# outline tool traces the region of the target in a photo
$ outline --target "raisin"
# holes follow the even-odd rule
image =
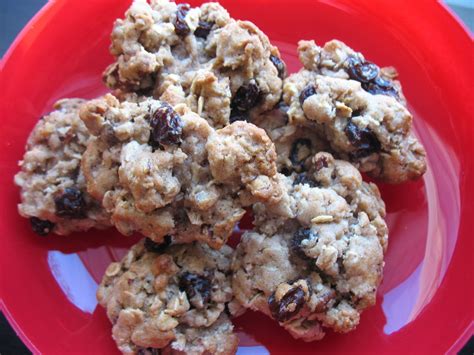
[[[323,156],[322,156],[318,158],[315,163],[315,168],[317,172],[323,168],[327,168],[328,166],[328,162],[327,157]]]
[[[56,210],[56,215],[63,218],[86,218],[87,204],[82,191],[75,188],[66,188],[61,196],[54,199]]]
[[[199,21],[198,26],[193,34],[197,37],[205,39],[207,38],[214,24],[213,22]]]
[[[229,122],[232,123],[236,121],[248,121],[248,116],[247,112],[241,111],[239,109],[233,108],[230,115]]]
[[[304,305],[305,301],[305,293],[302,288],[298,286],[290,290],[281,298],[280,302],[276,301],[274,292],[269,298],[268,301],[269,307],[273,317],[279,322],[284,322],[288,320],[298,313]]]
[[[391,88],[392,86],[392,82],[389,80],[382,78],[384,77],[379,76],[373,80],[373,83],[383,88]]]
[[[309,228],[300,228],[293,236],[290,246],[291,251],[292,251],[298,256],[303,259],[307,259],[308,257],[304,252],[301,247],[301,244],[303,240],[309,239],[313,239],[318,238],[317,234],[316,234]]]
[[[362,63],[361,59],[353,55],[346,57],[347,64],[347,68],[349,71],[351,67],[357,66],[361,64]]]
[[[175,32],[178,36],[183,37],[184,37],[190,33],[190,29],[188,25],[185,20],[186,15],[190,9],[190,5],[188,4],[178,4],[178,9],[176,13],[176,18],[174,22]]]
[[[168,246],[170,246],[172,241],[171,236],[167,235],[166,235],[162,243],[157,243],[147,237],[144,244],[146,250],[152,252],[157,253],[161,253],[165,251]]]
[[[361,112],[362,114],[361,110],[353,110],[351,116],[352,117],[354,117],[361,116]]]
[[[300,184],[306,184],[310,186],[311,187],[318,187],[318,186],[317,182],[314,181],[311,176],[306,173],[302,173],[297,175],[293,183],[293,186]]]
[[[394,88],[391,82],[379,76],[372,81],[373,82],[362,84],[363,89],[370,93],[374,95],[378,94],[390,96],[397,98],[399,97],[398,91]]]
[[[366,128],[360,129],[351,121],[349,121],[345,129],[345,133],[348,138],[350,142],[356,149],[356,151],[351,153],[353,159],[358,159],[369,155],[375,152],[379,152],[381,148],[381,145],[374,133],[370,129]]]
[[[270,60],[276,68],[278,72],[278,76],[282,79],[286,76],[286,67],[284,63],[279,57],[272,55],[270,56]]]
[[[392,82],[383,78],[379,75],[380,71],[379,67],[375,64],[368,61],[363,62],[358,58],[352,56],[348,58],[348,73],[351,79],[357,80],[362,83],[362,88],[366,91],[374,95],[378,94],[392,96],[399,99],[399,93],[393,86]]]
[[[258,85],[254,83],[249,83],[248,85],[244,85],[239,88],[236,93],[233,99],[232,103],[232,107],[242,112],[245,112],[256,106],[256,105],[260,99],[261,94]]]
[[[290,160],[293,164],[297,166],[301,166],[303,165],[305,160],[310,156],[312,152],[311,150],[312,144],[310,140],[305,138],[301,138],[303,139],[298,139],[293,142],[290,153]]]
[[[181,142],[182,128],[183,124],[180,116],[175,112],[171,106],[167,104],[164,104],[156,110],[150,122],[151,128],[150,145],[154,146],[154,147],[162,145],[178,144]]]
[[[290,176],[292,172],[290,169],[291,168],[285,167],[283,167],[280,172],[282,172],[280,173],[286,176]]]
[[[49,232],[51,232],[55,225],[54,223],[47,220],[42,220],[36,217],[31,217],[30,220],[31,226],[34,232],[39,235],[41,236],[45,236],[49,234]]]
[[[340,275],[341,274],[345,274],[346,270],[345,269],[343,257],[338,257],[337,262],[339,270]]]
[[[191,304],[197,307],[195,300],[193,300],[196,296],[200,296],[203,305],[209,302],[211,298],[211,282],[209,277],[199,275],[188,272],[183,272],[179,278],[179,286],[180,290],[185,292]]]
[[[315,86],[311,85],[307,85],[300,94],[299,99],[301,106],[302,106],[305,100],[309,97],[316,94],[316,90]]]
[[[359,59],[355,57],[348,57],[348,73],[351,79],[358,81],[362,83],[369,83],[377,77],[379,73],[379,67],[375,64],[368,61],[363,62]]]

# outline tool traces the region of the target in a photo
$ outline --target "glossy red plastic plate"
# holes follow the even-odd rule
[[[455,353],[473,333],[473,235],[469,227],[473,217],[474,184],[473,61],[473,40],[443,6],[433,1],[323,1],[227,0],[222,2],[234,17],[254,21],[278,45],[292,72],[299,68],[295,50],[298,39],[314,39],[320,44],[333,38],[341,39],[380,65],[393,65],[398,68],[406,96],[415,118],[416,132],[427,149],[429,169],[422,180],[398,186],[379,185],[387,205],[390,237],[383,283],[379,289],[377,305],[364,313],[357,331],[344,335],[329,332],[322,342],[306,343],[295,340],[264,316],[250,312],[235,321],[241,340],[240,354],[284,354],[310,352],[413,353],[422,354]],[[12,184],[18,161],[22,156],[27,135],[40,116],[48,112],[56,100],[63,97],[94,97],[106,91],[101,83],[101,72],[112,59],[108,53],[109,35],[114,19],[122,16],[129,2],[114,0],[50,1],[22,32],[1,62],[0,167],[0,280],[2,309],[24,342],[35,352],[49,354],[82,353],[114,354],[118,352],[111,338],[111,326],[95,298],[95,290],[108,263],[119,258],[136,239],[123,237],[114,231],[82,233],[66,237],[52,236],[43,239],[32,233],[28,221],[17,215],[18,189]]]

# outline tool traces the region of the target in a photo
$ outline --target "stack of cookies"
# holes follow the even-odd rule
[[[230,320],[248,309],[265,313],[297,339],[312,341],[322,339],[326,327],[342,333],[356,329],[362,311],[375,303],[377,288],[381,282],[388,237],[384,203],[375,184],[363,181],[361,172],[381,182],[399,183],[418,178],[426,171],[425,151],[412,133],[412,121],[394,68],[380,68],[336,39],[320,47],[313,41],[299,41],[298,54],[304,68],[288,77],[283,59],[265,34],[250,22],[234,20],[218,3],[206,3],[196,8],[163,0],[135,0],[123,18],[115,21],[110,50],[116,61],[104,70],[104,81],[112,92],[94,100],[64,99],[57,102],[54,111],[40,119],[30,135],[15,183],[21,188],[20,214],[30,220],[33,231],[42,236],[114,227],[125,236],[137,232],[145,236],[121,261],[110,264],[96,294],[113,325],[112,335],[123,354],[190,353],[235,354],[239,342]],[[225,245],[245,213],[252,213],[254,229],[244,233],[235,250]]]

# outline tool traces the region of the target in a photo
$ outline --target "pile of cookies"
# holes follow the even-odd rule
[[[55,110],[39,120],[31,134],[15,182],[21,189],[20,214],[30,220],[33,231],[42,236],[114,227],[125,236],[137,232],[145,236],[121,261],[110,264],[96,294],[113,325],[112,335],[123,354],[152,354],[167,352],[234,354],[239,344],[230,319],[249,309],[267,314],[296,338],[311,342],[323,338],[326,327],[342,333],[356,329],[362,311],[375,303],[377,288],[381,281],[388,236],[384,203],[375,184],[363,181],[361,171],[381,182],[400,183],[420,177],[426,171],[425,151],[412,133],[412,116],[407,109],[395,69],[379,67],[336,39],[320,47],[313,41],[299,41],[298,52],[303,69],[289,76],[278,50],[253,23],[231,19],[227,11],[217,3],[206,3],[196,8],[163,0],[135,0],[124,16],[114,23],[110,50],[116,61],[104,70],[104,81],[112,92],[94,100],[64,99],[55,103]],[[254,228],[245,232],[235,250],[226,244],[242,217],[251,210]]]

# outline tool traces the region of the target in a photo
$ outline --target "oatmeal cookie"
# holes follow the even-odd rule
[[[95,200],[91,198],[87,192],[84,176],[80,168],[82,156],[90,139],[90,134],[78,115],[79,107],[83,101],[79,99],[64,99],[57,102],[54,106],[54,111],[41,118],[32,131],[28,139],[24,156],[20,163],[21,171],[16,174],[14,181],[21,189],[21,202],[18,206],[19,214],[30,220],[32,228],[36,233],[43,236],[51,232],[61,235],[66,235],[75,231],[83,231],[93,228],[104,228],[110,225],[109,216]]]
[[[284,80],[283,100],[289,107],[287,112],[290,125],[301,126],[328,141],[332,150],[339,158],[351,161],[363,172],[389,183],[400,183],[421,177],[426,170],[425,150],[412,133],[412,116],[406,108],[392,96],[387,95],[371,94],[361,88],[361,82],[329,76],[323,76],[317,71],[303,69]]]
[[[119,101],[110,94],[100,99],[89,102],[83,106],[80,114],[87,127],[96,138],[91,141],[85,153],[82,165],[89,193],[101,202],[111,216],[111,221],[121,233],[128,235],[136,230],[160,243],[166,235],[172,234],[175,242],[187,242],[198,240],[217,248],[224,244],[235,226],[245,213],[244,208],[257,201],[277,201],[280,195],[279,186],[276,180],[276,156],[273,144],[263,130],[247,122],[236,122],[219,130],[214,130],[207,122],[183,104],[179,104],[173,108],[166,103],[148,97],[139,102]]]
[[[281,184],[285,186],[282,200],[277,204],[257,204],[254,209],[255,219],[255,230],[244,234],[240,243],[237,247],[232,266],[234,296],[246,308],[262,312],[276,320],[295,337],[308,341],[321,339],[324,335],[324,326],[339,332],[349,332],[357,326],[361,311],[375,303],[376,291],[382,278],[383,258],[387,245],[387,227],[384,220],[385,206],[375,185],[363,182],[357,169],[347,162],[334,159],[330,154],[321,152],[313,157],[314,170],[306,173],[287,176],[280,175]]]
[[[182,245],[157,245],[148,238],[135,245],[121,261],[112,263],[107,269],[97,292],[98,301],[106,309],[108,317],[113,324],[112,335],[120,351],[125,354],[154,354],[164,348],[164,353],[209,354],[235,354],[238,341],[237,337],[233,332],[233,326],[226,314],[227,304],[232,301],[232,291],[229,273],[233,250],[228,246],[224,246],[218,251],[210,249],[207,245],[194,243]]]
[[[285,75],[285,66],[276,47],[272,46],[267,36],[251,22],[233,20],[224,8],[217,3],[204,3],[200,7],[192,8],[186,4],[178,4],[165,0],[152,0],[150,4],[144,0],[135,0],[123,18],[116,21],[112,32],[110,52],[117,60],[104,71],[104,81],[110,88],[150,95],[173,104],[184,102],[213,126],[218,128],[238,119],[250,111],[261,112],[272,108],[280,99],[282,90],[282,79]]]
[[[403,95],[400,83],[397,79],[398,73],[394,67],[386,67],[380,68],[375,64],[365,59],[362,53],[355,51],[342,42],[337,40],[332,40],[326,43],[321,47],[317,46],[314,41],[301,40],[298,44],[298,50],[299,58],[305,69],[322,75],[353,80],[360,82],[363,89],[373,95],[385,95],[393,97],[406,106],[406,101]]]

